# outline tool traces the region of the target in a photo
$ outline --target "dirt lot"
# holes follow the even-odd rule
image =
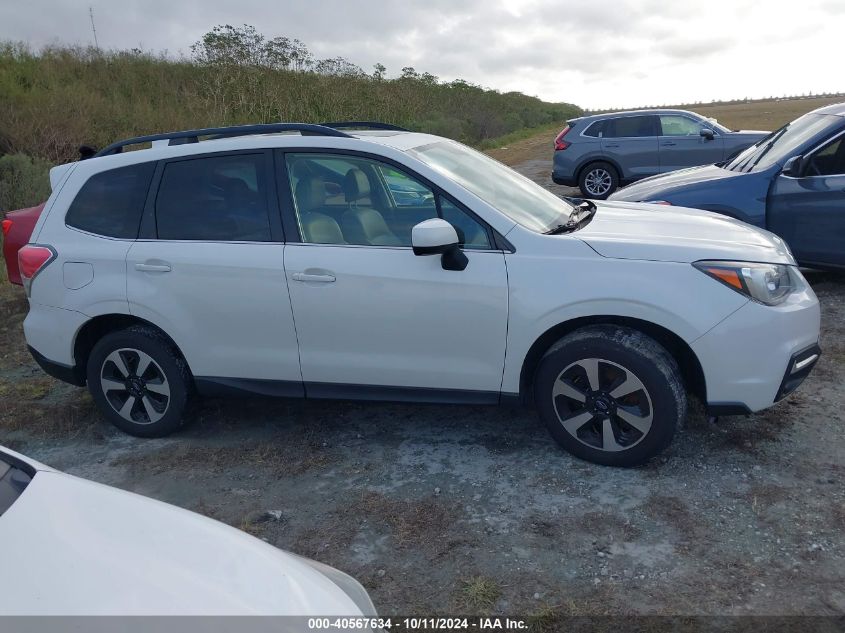
[[[198,406],[196,423],[172,438],[145,441],[123,435],[101,420],[85,392],[44,377],[27,355],[20,326],[27,307],[22,291],[0,279],[0,442],[68,472],[141,493],[212,516],[282,547],[331,564],[356,576],[369,589],[381,613],[504,613],[535,616],[541,624],[563,614],[647,613],[652,614],[845,614],[845,386],[845,275],[809,274],[823,305],[822,362],[799,392],[773,409],[752,417],[724,419],[714,427],[696,409],[668,452],[644,468],[629,470],[606,469],[576,460],[557,448],[532,411],[518,409],[295,401],[207,401]],[[546,155],[528,152],[516,166],[545,184],[548,168]],[[549,139],[533,141],[546,152]]]

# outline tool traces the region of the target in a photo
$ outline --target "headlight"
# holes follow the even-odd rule
[[[800,289],[804,284],[804,280],[797,268],[788,265],[727,261],[700,261],[692,264],[699,270],[736,291],[758,302],[772,306],[782,303],[792,292]]]

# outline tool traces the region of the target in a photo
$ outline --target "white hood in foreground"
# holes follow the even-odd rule
[[[39,470],[22,494],[0,518],[0,615],[359,615],[362,611],[344,591],[306,560],[280,550],[229,526],[186,510],[137,495],[50,470]]]
[[[574,234],[603,256],[613,258],[681,262],[686,263],[706,259],[750,261],[772,263],[795,264],[794,259],[782,239],[769,232],[719,214],[699,210],[657,204],[601,201],[593,218],[586,226]]]

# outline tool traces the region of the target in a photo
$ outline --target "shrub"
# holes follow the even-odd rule
[[[0,214],[17,209],[36,205],[46,200],[50,193],[49,174],[50,165],[47,161],[18,153],[0,157]]]

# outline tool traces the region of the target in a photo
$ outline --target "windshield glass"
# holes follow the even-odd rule
[[[17,467],[0,453],[0,516],[2,516],[22,493],[31,480],[31,476],[20,468]]]
[[[522,226],[538,232],[544,232],[567,221],[574,207],[567,202],[525,177],[487,156],[456,142],[442,141],[408,150],[409,153],[437,171],[453,180]]]
[[[807,114],[784,126],[742,152],[724,167],[729,170],[744,172],[763,170],[794,155],[797,149],[832,124],[832,118],[826,115],[812,114]]]

